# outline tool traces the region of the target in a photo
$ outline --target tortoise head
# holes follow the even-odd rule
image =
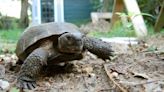
[[[60,52],[67,53],[81,53],[83,49],[83,47],[82,34],[80,33],[65,33],[61,35],[58,39],[58,48]]]

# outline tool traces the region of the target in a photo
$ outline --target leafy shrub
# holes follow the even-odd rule
[[[18,19],[13,17],[5,16],[0,16],[0,29],[11,29],[19,27],[18,26]]]
[[[144,16],[144,18],[149,24],[153,24],[154,26],[155,22],[155,21],[159,13],[159,9],[161,6],[163,0],[137,0],[140,8],[141,10],[141,12],[153,15],[155,17],[153,18],[148,16]]]

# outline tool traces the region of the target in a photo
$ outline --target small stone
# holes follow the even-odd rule
[[[0,78],[3,78],[5,74],[5,67],[2,65],[0,65]]]
[[[94,70],[93,69],[92,67],[86,67],[82,69],[82,72],[85,73],[89,74],[90,73]]]
[[[2,52],[5,53],[9,53],[9,49],[4,48],[3,50],[2,48]]]
[[[77,75],[74,77],[78,78],[81,78],[81,75]]]
[[[14,54],[10,56],[12,57],[11,58],[15,60],[18,60],[18,57]]]
[[[3,63],[4,59],[2,58],[0,58],[0,62]]]
[[[78,73],[79,73],[83,72],[79,69],[76,69],[77,74]]]
[[[74,77],[76,75],[74,73],[70,73],[69,75],[70,77]]]
[[[149,46],[146,42],[143,46],[144,48],[148,48]]]
[[[114,78],[118,78],[118,73],[116,72],[112,72],[112,77]]]
[[[6,63],[11,62],[13,60],[9,57],[5,57],[3,58],[5,62]]]
[[[48,88],[49,87],[51,86],[49,82],[45,82],[45,84]]]
[[[89,57],[90,55],[90,59],[97,59],[97,56],[89,52],[86,53]]]
[[[89,77],[94,77],[97,76],[93,73],[89,73]]]
[[[7,89],[9,86],[9,82],[8,81],[0,80],[0,88],[3,90]]]
[[[0,55],[0,58],[4,58],[6,56],[4,55]]]

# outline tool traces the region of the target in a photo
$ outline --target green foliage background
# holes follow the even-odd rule
[[[147,23],[152,24],[154,25],[155,23],[155,21],[159,13],[159,8],[162,6],[163,0],[137,0],[140,8],[141,12],[153,15],[155,17],[153,18],[148,16],[144,16],[144,20],[145,19]]]

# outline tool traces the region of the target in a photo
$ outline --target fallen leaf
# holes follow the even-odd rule
[[[133,72],[134,75],[132,76],[145,79],[149,79],[149,76],[145,74],[141,73]]]

